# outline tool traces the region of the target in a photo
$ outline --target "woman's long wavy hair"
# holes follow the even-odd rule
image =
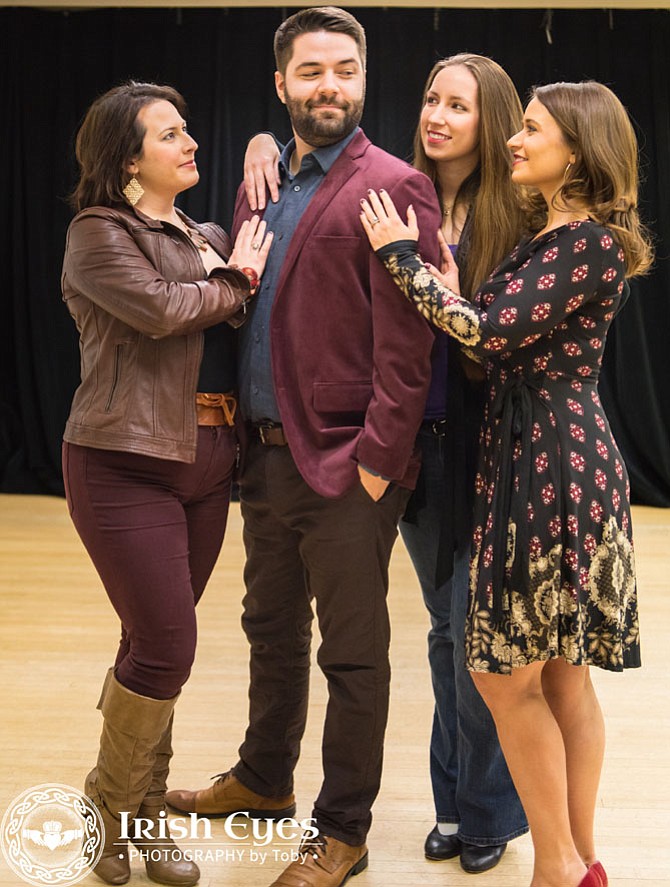
[[[563,184],[553,199],[555,207],[562,208],[578,206],[586,209],[591,218],[611,229],[613,237],[623,250],[627,276],[642,274],[650,268],[653,258],[652,240],[640,220],[637,203],[639,180],[637,139],[625,107],[609,88],[595,81],[585,81],[578,83],[559,82],[533,88],[532,94],[546,109],[559,126],[567,143],[575,154],[575,161],[566,172]],[[547,207],[541,195],[533,190],[527,193],[527,208],[534,218],[534,227],[540,228],[546,218]]]
[[[461,291],[466,298],[471,298],[480,286],[518,241],[525,227],[525,219],[519,203],[518,192],[511,180],[511,155],[506,141],[521,128],[523,111],[516,89],[504,69],[489,57],[469,53],[461,53],[436,62],[424,86],[422,108],[437,74],[446,67],[463,66],[471,72],[477,82],[479,111],[479,160],[476,170],[462,183],[454,204],[468,207],[468,214],[456,255],[460,270]],[[414,137],[414,166],[428,175],[434,183],[440,197],[436,161],[427,157],[421,138],[421,128],[419,124]]]
[[[126,169],[130,162],[141,155],[145,128],[138,118],[139,111],[144,107],[157,101],[164,100],[174,105],[183,118],[187,112],[185,100],[176,90],[169,86],[130,81],[110,90],[96,99],[89,108],[78,131],[75,146],[76,155],[80,170],[79,180],[70,198],[70,204],[77,212],[89,206],[112,206],[127,203],[122,190],[131,178]]]

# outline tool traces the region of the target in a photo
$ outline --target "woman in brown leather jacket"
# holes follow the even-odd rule
[[[156,837],[164,814],[164,795],[170,757],[173,708],[193,662],[196,640],[195,605],[202,594],[222,545],[236,456],[233,330],[243,319],[245,305],[258,284],[272,239],[256,216],[242,227],[233,250],[227,234],[213,223],[198,225],[174,207],[175,196],[197,183],[196,144],[186,129],[184,99],[170,87],[131,82],[110,91],[93,102],[78,133],[76,147],[81,174],[71,202],[79,212],[69,227],[62,279],[63,297],[80,333],[81,377],[64,434],[63,469],[70,513],[123,627],[116,661],[106,678],[99,706],[104,719],[97,766],[86,779],[86,792],[99,808],[105,827],[105,843],[94,872],[108,884],[124,884],[130,877],[127,837],[143,850],[150,879],[175,885],[193,885],[199,878],[198,866],[183,857],[170,839]]]

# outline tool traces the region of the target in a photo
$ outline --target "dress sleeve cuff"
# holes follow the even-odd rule
[[[395,255],[399,264],[408,259],[417,255],[418,251],[418,242],[413,240],[399,240],[386,245],[376,250],[376,255],[383,261],[393,255]]]

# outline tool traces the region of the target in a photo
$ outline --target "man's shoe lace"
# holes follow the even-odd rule
[[[321,856],[325,856],[327,849],[327,836],[319,834],[315,836],[303,837],[299,847],[299,852],[309,854],[315,859]]]

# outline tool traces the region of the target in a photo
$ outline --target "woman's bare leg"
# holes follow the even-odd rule
[[[603,716],[591,680],[588,666],[575,666],[568,664],[562,657],[547,663],[542,673],[542,684],[545,697],[561,730],[566,757],[569,817],[573,839],[578,852],[587,865],[596,861],[594,841],[594,817],[605,746],[605,734]]]
[[[586,867],[574,843],[569,813],[566,753],[561,729],[544,695],[542,674],[545,664],[537,662],[514,671],[512,675],[473,673],[473,678],[495,721],[502,749],[528,819],[535,852],[534,870],[531,887],[577,887],[586,873]]]

